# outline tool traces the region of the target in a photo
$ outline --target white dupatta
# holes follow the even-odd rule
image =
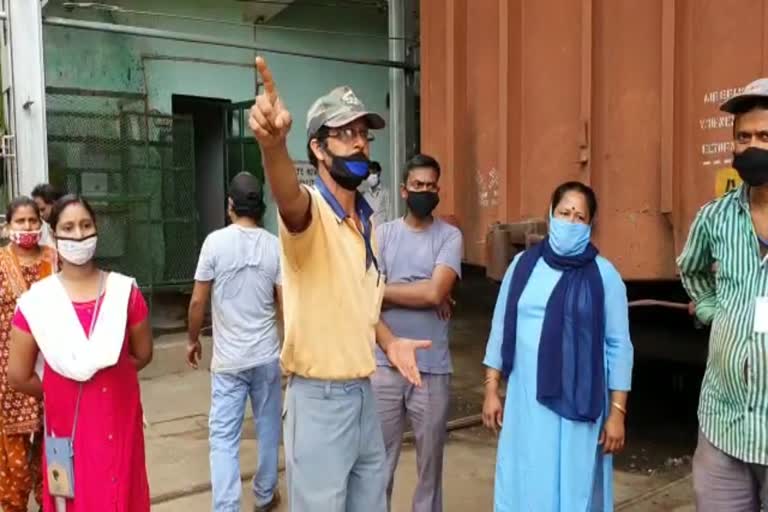
[[[89,381],[97,371],[116,365],[121,352],[126,333],[128,306],[135,279],[111,271],[107,276],[103,299],[100,303],[98,314],[90,339],[86,335],[85,331],[79,320],[73,304],[58,276],[54,275],[35,283],[19,298],[18,306],[30,327],[31,332],[46,363],[57,373],[67,378],[80,382]]]

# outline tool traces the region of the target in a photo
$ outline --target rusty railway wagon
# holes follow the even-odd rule
[[[632,305],[686,306],[687,299],[680,286],[675,260],[684,245],[691,221],[701,205],[740,182],[732,167],[732,117],[719,111],[718,105],[756,77],[768,76],[768,0],[436,0],[421,0],[421,149],[436,155],[443,165],[441,213],[455,216],[465,235],[465,262],[486,268],[488,276],[499,280],[512,255],[543,230],[551,190],[564,180],[580,180],[596,188],[600,206],[595,228],[596,244],[627,280]],[[648,323],[670,313],[693,325],[685,312],[649,307]],[[686,348],[672,356],[665,347],[659,355],[690,360]]]

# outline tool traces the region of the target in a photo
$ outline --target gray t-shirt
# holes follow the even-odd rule
[[[425,230],[418,231],[411,228],[401,218],[377,227],[376,236],[379,249],[379,265],[389,284],[396,283],[407,283],[430,279],[436,266],[445,265],[461,276],[462,241],[461,232],[454,226],[437,219]],[[448,343],[448,334],[449,322],[440,319],[434,309],[410,309],[398,307],[382,311],[382,319],[396,336],[414,339],[427,339],[432,341],[432,348],[416,352],[419,370],[426,373],[444,374],[453,372]],[[386,356],[377,345],[376,353],[377,365],[384,366],[390,365]]]
[[[241,371],[268,363],[279,357],[275,293],[275,287],[280,284],[280,266],[279,243],[277,237],[260,228],[247,228],[234,224],[209,234],[203,245],[195,277],[195,281],[213,281],[212,294],[213,348],[212,371],[225,373]]]

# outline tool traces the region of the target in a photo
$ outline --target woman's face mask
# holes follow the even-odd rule
[[[41,237],[41,230],[28,231],[16,230],[11,229],[9,233],[10,241],[14,244],[23,249],[31,249],[35,247],[39,244]]]
[[[96,233],[81,239],[57,238],[57,248],[61,257],[68,262],[74,265],[83,265],[92,260],[95,254],[98,240]]]
[[[570,256],[580,254],[585,250],[591,239],[591,225],[578,222],[572,222],[558,218],[550,214],[549,229],[549,243],[555,253],[562,256]]]

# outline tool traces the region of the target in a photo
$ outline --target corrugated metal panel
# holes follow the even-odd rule
[[[741,86],[768,71],[768,0],[552,0],[545,2],[537,0],[422,0],[422,149],[437,156],[444,166],[442,213],[455,214],[465,234],[467,262],[486,263],[486,234],[495,222],[508,223],[546,216],[551,189],[565,180],[577,179],[593,185],[599,194],[600,208],[596,231],[598,245],[628,280],[675,279],[675,257],[684,243],[689,224],[699,207],[734,178],[730,163],[731,119],[717,111],[717,105]]]

